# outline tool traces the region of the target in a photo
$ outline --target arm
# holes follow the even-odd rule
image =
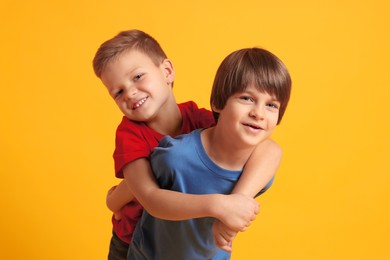
[[[131,191],[144,208],[152,215],[158,218],[170,220],[182,220],[203,217],[214,217],[220,220],[234,230],[241,230],[253,220],[258,211],[258,203],[253,199],[247,196],[241,194],[227,195],[216,194],[200,195],[193,195],[162,189],[158,186],[155,178],[152,172],[150,164],[147,159],[142,158],[134,161],[126,165],[123,170],[125,179]]]
[[[232,193],[237,193],[249,196],[254,197],[265,187],[275,174],[280,164],[282,155],[282,151],[279,145],[272,140],[268,139],[258,145],[250,157],[238,182],[235,186]]]
[[[282,150],[275,142],[270,139],[268,139],[258,145],[249,159],[241,176],[232,193],[233,194],[241,194],[252,197],[256,196],[261,189],[263,189],[275,174],[280,164],[282,154]],[[222,223],[217,220],[213,225],[214,238],[217,246],[226,251],[231,252],[231,243],[236,235],[236,231],[232,230]]]
[[[111,188],[108,192],[106,199],[106,204],[109,209],[118,217],[117,214],[121,209],[123,207],[132,200],[133,200],[134,196],[131,193],[126,183],[123,179],[118,185]]]

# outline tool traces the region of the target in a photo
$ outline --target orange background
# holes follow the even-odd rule
[[[0,174],[1,216],[0,259],[73,259],[106,259],[111,230],[110,213],[105,206],[106,190],[117,182],[113,173],[114,134],[121,115],[92,70],[91,61],[99,45],[122,30],[136,28],[146,31],[157,39],[173,62],[177,73],[174,89],[178,102],[193,100],[207,109],[212,80],[218,65],[227,54],[239,48],[257,46],[266,48],[278,55],[290,69],[293,81],[292,99],[282,122],[273,137],[283,147],[284,157],[273,188],[260,198],[263,210],[248,231],[241,234],[235,241],[233,259],[389,259],[389,200],[390,168],[388,102],[390,97],[389,56],[389,2],[380,0],[364,1],[306,1],[258,1],[254,0],[232,1],[81,1],[20,1],[0,2],[1,51],[0,66]]]

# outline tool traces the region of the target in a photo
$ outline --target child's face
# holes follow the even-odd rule
[[[157,67],[150,58],[141,52],[135,50],[131,50],[120,55],[120,57],[107,65],[101,76],[101,80],[116,103],[125,116],[130,119],[136,121],[148,122],[154,119],[167,100],[173,95],[171,86],[174,79],[174,71],[170,60],[165,60]]]
[[[278,121],[280,103],[273,97],[266,93],[262,93],[252,86],[248,86],[244,92],[237,93],[229,97],[223,109],[214,109],[214,111],[220,113],[218,123],[223,129],[229,129],[229,132],[231,140],[240,141],[250,146],[254,146],[269,137],[272,133]]]

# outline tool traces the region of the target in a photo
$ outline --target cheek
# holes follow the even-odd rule
[[[270,117],[269,118],[268,122],[269,126],[270,129],[275,127],[277,125],[278,119],[279,118],[278,114],[274,114]]]
[[[121,100],[117,101],[116,102],[116,103],[120,110],[125,113],[127,109],[128,109],[127,104],[125,101]]]
[[[120,99],[118,100],[114,100],[117,105],[119,108],[123,107],[123,103]]]

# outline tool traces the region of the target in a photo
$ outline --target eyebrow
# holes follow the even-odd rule
[[[265,94],[269,96],[270,97],[270,101],[272,102],[276,102],[281,103],[281,101],[277,99],[278,98],[274,95],[269,94],[269,93],[264,91],[264,92],[259,91],[256,87],[255,90],[246,88],[246,89],[241,92],[242,93],[247,93],[253,95],[257,94],[259,92],[263,94]]]

